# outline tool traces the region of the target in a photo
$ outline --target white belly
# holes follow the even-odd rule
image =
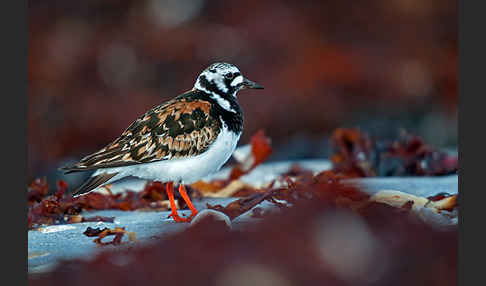
[[[206,176],[219,170],[222,166],[230,157],[234,151],[241,134],[235,134],[227,130],[224,126],[213,144],[203,153],[194,157],[160,161],[123,167],[100,169],[94,175],[105,172],[109,173],[118,172],[119,174],[112,178],[107,184],[127,176],[133,176],[144,179],[156,181],[166,182],[170,181],[175,182],[182,182],[188,184],[195,182]]]

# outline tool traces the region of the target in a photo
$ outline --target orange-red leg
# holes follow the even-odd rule
[[[185,187],[183,184],[180,184],[179,187],[179,192],[186,203],[191,211],[191,216],[190,214],[189,220],[190,220],[195,216],[199,213],[198,212],[192,203],[188,195],[187,194]]]
[[[177,207],[175,203],[174,196],[173,182],[168,182],[166,185],[166,189],[170,204],[171,208],[171,214],[168,216],[173,218],[175,222],[189,222],[190,220],[190,218],[183,218],[179,217],[177,211]]]

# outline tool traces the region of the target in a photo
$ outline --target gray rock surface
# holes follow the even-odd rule
[[[111,248],[111,245],[102,247],[98,247],[93,241],[96,237],[88,237],[82,234],[88,227],[97,228],[104,228],[125,227],[125,230],[136,233],[139,243],[149,242],[151,240],[162,238],[168,234],[183,230],[190,226],[186,223],[177,223],[168,217],[170,211],[156,211],[152,212],[140,211],[101,210],[103,211],[92,211],[83,213],[84,217],[98,216],[115,217],[114,223],[98,222],[88,222],[64,225],[55,225],[44,227],[39,230],[34,230],[28,231],[28,264],[29,272],[41,272],[47,270],[61,259],[86,258],[91,256],[98,251]],[[199,210],[206,209],[206,203],[226,205],[236,198],[208,198],[201,201],[194,200],[195,207]],[[249,216],[237,219],[232,222],[233,229],[238,228],[242,224],[249,220]],[[179,215],[191,215],[189,210],[179,211]],[[109,236],[102,241],[111,241],[114,236]],[[122,241],[128,241],[126,234]]]
[[[104,216],[115,217],[115,223],[101,223],[93,222],[44,227],[42,231],[34,230],[28,232],[28,268],[30,273],[47,271],[61,259],[88,258],[97,252],[111,247],[97,247],[93,237],[88,237],[82,234],[88,226],[102,228],[106,227],[113,228],[117,226],[124,227],[128,231],[135,232],[138,240],[142,244],[150,241],[187,228],[190,224],[179,224],[168,218],[169,211],[156,212],[104,210],[104,211],[87,212],[82,215],[87,217],[99,215]],[[441,192],[458,193],[458,178],[456,174],[451,176],[439,177],[367,178],[356,180],[350,180],[349,183],[359,184],[368,192],[372,194],[385,189],[397,190],[421,196],[430,196]],[[310,169],[316,173],[331,168],[331,163],[326,160],[304,160],[306,161],[268,163],[259,166],[249,174],[240,178],[244,182],[258,187],[268,183],[290,168],[295,163],[299,163],[302,167]],[[118,192],[127,189],[140,190],[146,182],[142,180],[128,179],[112,187],[112,192]],[[196,208],[200,210],[206,209],[206,203],[226,205],[236,198],[205,198],[200,201],[194,201]],[[244,226],[253,220],[249,212],[232,221],[232,228],[236,229]],[[229,174],[231,168],[225,168],[205,180],[210,180],[214,178],[226,178]],[[263,202],[258,206],[265,208],[272,206],[267,202]],[[191,211],[179,211],[188,215]],[[110,240],[113,238],[108,236],[105,240]],[[127,241],[126,235],[122,241]]]

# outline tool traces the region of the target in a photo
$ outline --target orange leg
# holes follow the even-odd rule
[[[198,214],[198,212],[192,203],[188,195],[187,194],[185,187],[183,184],[180,184],[179,186],[179,190],[178,190],[181,195],[191,211],[191,216],[190,214],[189,220],[193,220],[191,219]]]
[[[192,219],[188,218],[182,218],[178,216],[177,209],[174,198],[174,193],[173,184],[172,182],[168,182],[166,186],[166,189],[168,196],[171,208],[171,214],[168,216],[173,218],[175,222],[188,222]]]

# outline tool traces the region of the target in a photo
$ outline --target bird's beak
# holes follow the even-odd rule
[[[249,80],[245,78],[244,78],[242,86],[242,89],[262,89],[265,88],[261,85],[255,82]]]

